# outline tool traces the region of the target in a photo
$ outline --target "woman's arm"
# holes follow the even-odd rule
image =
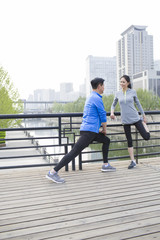
[[[118,99],[116,95],[111,106],[111,114],[110,115],[111,119],[115,119],[114,110],[118,101]]]
[[[137,96],[136,90],[135,93],[134,100],[143,118],[143,121],[146,123],[147,122],[145,114],[141,104]]]

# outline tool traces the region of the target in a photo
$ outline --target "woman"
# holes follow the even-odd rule
[[[131,88],[131,84],[129,76],[125,75],[123,75],[120,79],[120,83],[122,90],[117,92],[111,107],[111,119],[115,119],[114,110],[117,103],[118,101],[120,106],[121,112],[121,116],[122,122],[127,140],[128,146],[128,151],[130,156],[131,162],[127,169],[131,169],[135,167],[136,167],[136,162],[134,158],[134,151],[132,142],[131,129],[131,125],[135,125],[135,126],[141,135],[145,140],[149,140],[150,138],[150,134],[148,128],[146,124],[146,117],[144,113],[143,109],[137,97],[136,91],[132,89]],[[134,105],[134,101],[135,102],[142,116],[142,120],[140,117]]]

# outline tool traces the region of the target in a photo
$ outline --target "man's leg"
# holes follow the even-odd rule
[[[96,133],[85,131],[83,131],[80,133],[81,135],[79,139],[75,144],[72,150],[63,157],[56,167],[51,170],[46,176],[49,179],[57,183],[63,183],[64,181],[64,179],[62,179],[58,176],[57,172],[63,167],[65,166],[72,160],[77,156],[79,155],[81,151],[85,148],[92,142],[96,135]]]
[[[95,138],[94,140],[100,143],[102,143],[102,149],[103,161],[104,163],[101,170],[104,171],[116,171],[116,168],[112,167],[108,162],[108,154],[110,142],[110,139],[102,133],[98,133]]]
[[[110,139],[102,133],[98,133],[94,140],[100,143],[102,143],[102,147],[103,161],[104,163],[108,163],[108,154],[110,142]]]
[[[54,169],[57,172],[63,167],[65,166],[72,160],[80,154],[82,150],[86,148],[93,140],[96,134],[97,133],[90,132],[86,131],[88,132],[81,132],[81,135],[79,139],[75,144],[73,147],[73,148],[70,152],[65,155]]]

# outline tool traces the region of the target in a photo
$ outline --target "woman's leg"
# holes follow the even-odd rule
[[[141,121],[143,120],[140,120],[134,124],[142,137],[144,138],[142,139],[149,140],[150,139],[150,135],[149,130],[147,126],[144,122]]]
[[[134,159],[134,151],[132,142],[131,129],[131,125],[124,125],[124,129],[127,140],[128,146],[128,150],[131,161],[131,164],[127,167],[130,169],[134,167],[136,167],[136,163]]]
[[[128,150],[130,157],[131,160],[134,160],[134,152],[132,140],[131,131],[131,125],[124,125],[124,129],[126,137],[127,138]]]

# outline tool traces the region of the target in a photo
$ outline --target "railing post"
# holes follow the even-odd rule
[[[82,170],[82,154],[80,152],[79,157],[79,170]]]
[[[75,159],[73,159],[72,162],[72,171],[75,171]],[[72,149],[74,145],[73,143],[72,147]]]
[[[61,117],[58,117],[59,131],[59,145],[61,145]]]
[[[65,156],[68,152],[68,146],[66,144],[65,149]],[[68,165],[69,164],[65,165],[65,171],[68,171]]]
[[[136,132],[136,162],[138,165],[138,132],[135,126]]]

